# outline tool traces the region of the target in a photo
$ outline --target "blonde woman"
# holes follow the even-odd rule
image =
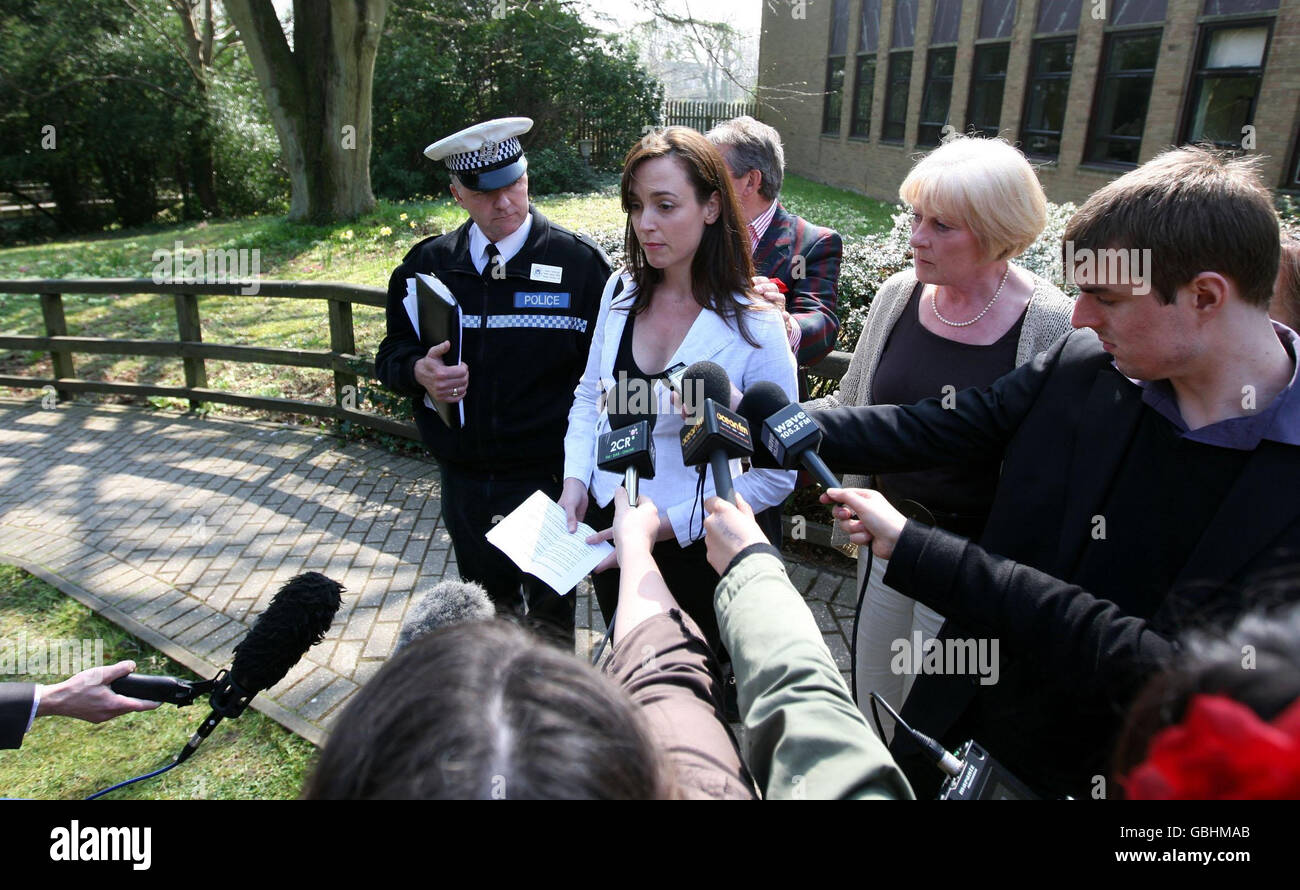
[[[987,385],[1025,362],[1069,331],[1073,303],[1056,286],[1012,262],[1036,240],[1046,224],[1046,198],[1031,166],[1017,149],[999,139],[956,137],[933,151],[915,165],[900,187],[900,199],[913,210],[911,239],[914,267],[894,275],[878,291],[840,390],[817,405],[913,404],[928,398],[944,399],[967,387]],[[911,650],[918,630],[924,640],[937,637],[944,617],[882,584],[887,561],[875,558],[856,622],[854,654],[856,698],[864,709],[873,690],[899,709],[911,686],[912,664],[898,672],[896,641],[906,640]],[[873,485],[909,516],[978,540],[991,505],[1000,467],[993,463],[954,466],[918,472],[883,474],[871,479],[849,475],[842,480],[845,488]],[[858,555],[858,586],[867,569],[867,553]],[[836,542],[847,542],[837,529]]]

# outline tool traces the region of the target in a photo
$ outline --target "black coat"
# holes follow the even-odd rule
[[[30,718],[35,690],[34,685],[29,683],[0,683],[0,749],[11,749],[20,747]]]
[[[1300,448],[1264,440],[1251,454],[1168,593],[1153,611],[1142,613],[1123,600],[1124,566],[1081,560],[1112,479],[1116,476],[1145,409],[1140,390],[1123,377],[1090,331],[1077,331],[987,388],[962,391],[950,409],[934,398],[912,406],[845,408],[810,413],[826,433],[820,452],[833,471],[867,473],[905,471],[975,460],[1003,458],[1001,476],[981,544],[984,550],[1044,572],[1016,574],[1012,565],[963,548],[959,539],[912,528],[901,538],[885,580],[947,615],[941,639],[999,638],[1002,662],[998,684],[980,685],[976,676],[918,675],[902,714],[912,726],[953,747],[972,737],[1031,785],[1056,793],[1088,795],[1105,768],[1122,715],[1136,687],[1169,650],[1167,640],[1200,616],[1223,622],[1251,605],[1238,596],[1253,575],[1292,564],[1300,552],[1300,500],[1293,495],[1300,476]],[[942,774],[920,759],[917,747],[900,734],[891,748],[922,798],[936,790]],[[1157,504],[1147,522],[1161,521]],[[1106,600],[1086,591],[1108,591]]]
[[[414,417],[425,443],[437,459],[466,470],[522,476],[560,474],[563,463],[563,441],[574,389],[585,365],[604,286],[610,272],[608,260],[595,243],[549,222],[532,208],[532,226],[524,246],[505,266],[506,278],[481,277],[469,256],[469,220],[455,231],[417,243],[391,275],[388,291],[387,332],[376,357],[376,375],[391,391],[412,397]],[[463,429],[451,430],[423,402],[425,391],[414,378],[414,363],[426,354],[403,307],[408,280],[417,272],[434,273],[454,294],[466,319],[461,359],[470,367]],[[563,269],[558,283],[534,274],[534,263]],[[559,294],[546,302],[561,304],[541,309],[524,294]]]

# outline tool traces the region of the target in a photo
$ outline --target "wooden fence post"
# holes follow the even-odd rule
[[[67,327],[60,293],[42,293],[41,298],[41,306],[47,337],[67,336]],[[75,378],[75,373],[72,353],[66,349],[51,348],[50,352],[54,378],[59,379]],[[61,401],[71,400],[71,392],[64,390],[56,390],[56,398]]]
[[[179,336],[183,351],[185,343],[201,343],[202,338],[197,296],[193,294],[175,294],[174,298],[176,310]],[[207,383],[205,364],[202,357],[185,357],[183,361],[187,389],[206,388]],[[198,411],[203,401],[199,399],[189,398],[190,411]]]
[[[331,348],[335,356],[355,354],[355,345],[352,306],[351,302],[332,299],[328,300]],[[356,374],[343,372],[335,368],[334,375],[336,418],[341,423],[345,418],[345,411],[357,411],[359,398],[358,381]]]

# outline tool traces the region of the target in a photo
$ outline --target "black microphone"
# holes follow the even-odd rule
[[[637,506],[639,478],[653,479],[655,455],[653,433],[656,417],[652,388],[644,380],[624,378],[611,392],[608,400],[610,430],[598,437],[597,468],[606,471],[623,473],[630,506]]]
[[[399,632],[395,652],[400,650],[416,640],[443,627],[472,621],[492,619],[495,615],[495,607],[482,586],[476,583],[457,580],[444,580],[433,587],[410,607]]]
[[[277,684],[312,646],[320,642],[328,630],[341,603],[342,585],[317,572],[307,572],[291,579],[283,585],[234,651],[234,657],[230,669],[217,675],[210,701],[211,712],[177,757],[177,763],[187,760],[223,718],[240,716],[257,693]]]
[[[843,487],[816,452],[822,438],[822,431],[798,403],[792,403],[779,385],[763,380],[751,387],[744,395],[737,410],[758,433],[758,446],[751,461],[754,467],[794,469],[801,464],[826,488]]]
[[[730,410],[731,384],[725,369],[713,362],[699,361],[687,368],[682,378],[683,402],[693,418],[682,428],[680,436],[685,466],[698,466],[707,462],[712,468],[717,495],[735,504],[736,500],[728,463],[730,459],[748,456],[753,452],[748,423],[742,417]]]
[[[328,628],[339,605],[342,586],[321,574],[310,572],[294,578],[284,585],[235,651],[236,657],[229,672],[221,672],[214,680],[194,681],[163,675],[130,674],[111,682],[110,689],[117,694],[138,699],[187,706],[205,694],[219,692],[218,684],[228,693],[230,685],[238,681],[227,681],[223,675],[242,678],[241,688],[251,691],[249,698],[279,681],[314,643],[319,642]],[[238,710],[223,716],[238,716],[248,704],[246,700]]]

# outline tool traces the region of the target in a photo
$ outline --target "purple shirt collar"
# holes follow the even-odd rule
[[[1142,401],[1173,424],[1184,439],[1208,445],[1250,451],[1255,449],[1265,439],[1283,444],[1300,446],[1300,387],[1296,386],[1300,365],[1296,362],[1300,337],[1296,332],[1274,320],[1273,327],[1292,360],[1293,372],[1290,382],[1270,403],[1252,415],[1227,419],[1190,431],[1179,410],[1174,391],[1168,380],[1144,381],[1129,379],[1143,390]]]

